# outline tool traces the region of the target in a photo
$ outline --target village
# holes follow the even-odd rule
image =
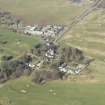
[[[51,74],[49,75],[53,75],[53,74],[59,78],[60,79],[68,78],[68,76],[73,75],[79,75],[83,72],[87,70],[87,68],[91,63],[95,59],[86,56],[82,51],[76,48],[70,47],[62,48],[59,46],[51,42],[49,43],[43,43],[43,44],[38,46],[34,48],[32,54],[35,54],[40,57],[40,58],[39,62],[35,64],[33,63],[29,64],[30,67],[36,70],[34,71],[40,74],[44,74],[43,73],[45,70],[45,75],[35,76],[35,81],[36,79],[37,83],[42,83],[48,80],[52,80],[57,79],[55,78],[57,77],[53,78],[55,76],[51,76],[47,75],[48,72],[48,75],[50,71]]]
[[[62,24],[61,25],[59,24],[47,24],[43,25],[35,24],[33,26],[25,24],[24,23],[21,19],[17,18],[14,16],[9,12],[7,12],[0,10],[0,25],[5,28],[6,27],[10,30],[14,32],[16,32],[24,34],[30,36],[32,35],[33,36],[35,35],[40,37],[45,40],[46,40],[51,37],[53,39],[54,37],[54,39],[62,34],[65,30],[66,26]]]
[[[105,0],[0,0],[0,105],[105,105],[105,57]]]
[[[59,36],[60,32],[62,32],[64,30],[64,26],[62,25],[44,25],[46,26],[42,25],[36,25],[32,26],[26,26],[24,32],[26,35],[38,35],[44,38],[49,37],[57,37],[58,34]]]
[[[31,74],[34,74],[33,79],[35,82],[40,84],[44,82],[42,81],[52,80],[56,79],[57,76],[57,79],[62,79],[69,76],[70,75],[80,75],[81,72],[87,69],[87,68],[93,60],[93,59],[86,56],[80,49],[67,46],[63,47],[54,42],[54,40],[60,36],[66,30],[67,26],[63,25],[51,24],[41,25],[35,24],[32,26],[23,24],[23,21],[22,21],[11,15],[11,13],[3,11],[1,11],[0,14],[0,25],[5,28],[6,27],[11,31],[18,33],[21,33],[29,37],[32,36],[36,36],[40,37],[43,41],[44,42],[32,48],[30,53],[26,54],[26,58],[20,62],[20,59],[18,63],[19,66],[21,63],[21,68],[23,69],[27,68],[28,72],[33,72],[31,71],[35,72]],[[19,74],[17,70],[12,74],[10,72],[10,76],[15,74],[17,78],[17,76],[22,75],[25,70],[19,71],[20,72]],[[34,59],[33,55],[34,56],[36,56],[40,59],[38,60]],[[41,76],[36,76],[37,72]],[[2,78],[4,74],[1,73],[1,76]],[[45,71],[45,73],[44,74],[41,72]],[[27,62],[25,61],[29,60],[29,62]],[[53,75],[54,76],[49,76],[49,75]],[[44,75],[41,75],[42,73]],[[35,61],[37,62],[34,62]],[[43,67],[44,66],[46,67]],[[44,69],[46,70],[43,70]],[[49,70],[50,69],[52,70]]]

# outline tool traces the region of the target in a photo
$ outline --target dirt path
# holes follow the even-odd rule
[[[95,0],[95,2],[89,6],[86,10],[82,11],[84,12],[82,13],[78,16],[74,18],[72,22],[69,24],[67,30],[66,28],[64,32],[62,32],[62,34],[54,40],[56,41],[54,42],[57,42],[69,31],[75,26],[79,23],[85,19],[83,18],[85,18],[91,13],[96,10],[97,10],[97,7],[104,1],[102,0]]]

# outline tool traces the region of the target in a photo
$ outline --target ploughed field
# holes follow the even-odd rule
[[[95,60],[89,67],[90,73],[86,75],[77,76],[75,77],[71,77],[71,80],[65,81],[56,81],[45,84],[47,85],[42,86],[36,85],[31,82],[30,78],[24,77],[16,80],[12,80],[6,83],[7,84],[0,85],[0,102],[4,105],[104,105],[105,103],[104,96],[105,98],[105,81],[105,27],[105,12],[100,12],[102,11],[98,10],[89,15],[82,21],[74,27],[73,28],[71,32],[71,30],[64,35],[59,41],[60,44],[73,46],[82,49],[87,55],[92,56]],[[77,16],[83,12],[85,8],[87,8],[89,4],[88,3],[81,6],[75,5],[70,4],[69,0],[5,0],[0,0],[0,8],[10,11],[13,14],[24,20],[26,23],[31,24],[35,23],[43,24],[45,23],[50,24],[50,23],[54,24],[59,23],[57,24],[62,24],[69,25],[69,24],[75,16]],[[0,57],[4,54],[11,54],[15,56],[16,57],[21,56],[20,54],[24,53],[24,52],[29,50],[31,47],[39,42],[39,38],[35,37],[29,37],[17,34],[0,28]]]

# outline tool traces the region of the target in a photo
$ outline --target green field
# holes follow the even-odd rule
[[[86,5],[82,6],[77,6],[71,5],[69,0],[7,0],[5,3],[5,0],[0,0],[0,8],[5,9],[3,10],[7,10],[14,14],[15,15],[20,17],[18,18],[22,18],[26,23],[30,23],[34,24],[37,23],[44,24],[48,23],[57,24],[55,23],[62,24],[68,24],[68,23],[71,19],[72,18],[78,15],[83,9],[87,7]]]
[[[66,81],[56,81],[50,82],[43,86],[36,85],[32,83],[29,77],[23,77],[19,79],[15,80],[12,80],[3,85],[0,85],[0,102],[4,105],[105,105],[105,71],[105,12],[97,11],[96,13],[96,11],[89,15],[82,21],[77,25],[70,31],[64,35],[60,41],[59,39],[59,43],[64,46],[65,45],[73,46],[81,49],[88,55],[94,58],[95,60],[89,67],[89,74],[78,76]],[[15,15],[22,19],[27,23],[33,24],[37,23],[41,24],[46,23],[60,24],[64,24],[68,25],[72,20],[72,18],[81,14],[88,5],[78,6],[70,4],[69,0],[5,0],[0,0],[0,8],[10,12]],[[23,53],[29,50],[32,46],[36,44],[40,41],[39,38],[35,37],[29,37],[18,34],[13,33],[3,29],[0,29],[0,42],[7,41],[8,43],[4,45],[0,44],[0,48],[4,49],[4,51],[0,52],[0,56],[4,55],[5,54],[11,54],[17,57],[18,56]],[[21,93],[21,90],[26,90],[27,92],[25,93]],[[49,92],[50,89],[54,90],[54,92]],[[29,87],[26,87],[28,83]]]
[[[40,42],[40,39],[39,38],[34,36],[30,37],[23,35],[8,31],[1,28],[0,31],[0,57],[4,55],[11,55],[15,57],[22,56],[22,54],[23,54],[29,51],[32,47]],[[6,44],[5,44],[2,42],[6,42]]]
[[[58,81],[47,83],[46,85],[42,86],[36,85],[30,82],[29,78],[27,79],[26,77],[17,80],[8,82],[5,86],[0,89],[0,97],[1,103],[3,103],[5,105],[104,105],[105,103],[104,99],[105,95],[105,91],[104,93],[105,88],[105,84],[101,84],[83,83],[79,83],[74,82],[70,83],[69,81]],[[21,90],[25,90],[26,92],[27,93],[22,93]],[[26,86],[28,85],[29,87]]]
[[[105,68],[105,16],[104,12],[98,11],[96,12],[94,12],[85,18],[80,24],[76,25],[72,31],[73,32],[68,32],[61,40],[61,45],[62,43],[62,42],[66,42],[65,45],[69,45],[80,48],[81,49],[88,55],[89,55],[95,59],[95,60],[91,65],[89,68],[92,70],[92,73],[95,79],[100,81],[104,81],[105,71],[104,72]]]

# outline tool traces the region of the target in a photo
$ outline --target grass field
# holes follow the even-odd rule
[[[87,54],[94,58],[95,60],[90,67],[91,71],[92,69],[93,74],[96,79],[104,81],[102,80],[104,80],[105,70],[104,72],[105,68],[105,17],[104,12],[98,11],[96,12],[94,12],[91,14],[86,18],[71,31],[73,32],[68,32],[62,39],[61,44],[62,42],[66,42],[65,44],[80,48],[81,49]]]
[[[32,47],[40,42],[40,39],[39,38],[34,36],[30,37],[23,35],[18,34],[13,32],[10,32],[1,28],[0,31],[0,56],[7,55],[13,55],[15,57],[20,56],[26,52],[28,52]],[[3,42],[6,42],[6,44],[3,44]]]
[[[3,102],[3,105],[104,105],[105,103],[104,99],[105,95],[105,91],[104,93],[105,88],[105,84],[102,84],[82,83],[77,82],[79,83],[74,82],[70,83],[70,81],[56,81],[45,84],[47,85],[42,86],[36,85],[32,83],[31,83],[29,78],[23,77],[25,78],[18,79],[14,81],[9,81],[5,86],[0,88],[0,99],[2,104]],[[21,90],[25,90],[26,92],[27,93],[22,93]],[[26,86],[28,85],[29,87]]]
[[[47,23],[57,24],[55,23],[62,24],[68,24],[68,20],[69,22],[73,17],[78,15],[83,9],[87,7],[86,5],[82,6],[77,6],[71,5],[69,0],[7,0],[5,3],[5,0],[0,0],[0,7],[5,10],[7,10],[11,12],[15,15],[19,16],[21,18],[27,23],[31,23],[33,24],[38,23],[42,24]]]
[[[47,83],[45,86],[39,86],[34,84],[30,82],[30,78],[26,77],[25,77],[15,80],[10,81],[2,86],[1,84],[0,93],[0,102],[4,105],[9,105],[9,101],[11,105],[105,105],[105,99],[104,101],[105,93],[105,40],[105,12],[96,11],[98,12],[94,12],[88,16],[79,24],[75,26],[72,30],[65,34],[65,36],[59,41],[61,45],[67,45],[76,47],[81,49],[88,55],[94,58],[95,60],[89,67],[90,73],[86,75],[81,75],[79,78],[78,76],[72,80],[64,81],[55,81]],[[21,18],[27,23],[55,23],[64,24],[68,25],[72,20],[73,17],[77,16],[83,12],[85,8],[87,8],[88,4],[86,5],[81,6],[77,6],[70,4],[69,0],[10,0],[4,1],[6,0],[0,0],[0,8],[11,12],[15,15],[20,17]],[[8,44],[4,45],[0,44],[0,48],[2,47],[4,50],[4,52],[0,52],[0,56],[3,54],[12,54],[15,56],[17,56],[26,51],[33,45],[39,42],[39,39],[36,37],[27,37],[0,29],[0,43],[3,39],[4,40],[8,41]],[[23,89],[27,91],[28,92],[24,93],[19,92]],[[54,90],[54,92],[49,92],[50,89]],[[20,41],[20,44],[18,44],[18,41]],[[28,83],[29,87],[26,86]]]

